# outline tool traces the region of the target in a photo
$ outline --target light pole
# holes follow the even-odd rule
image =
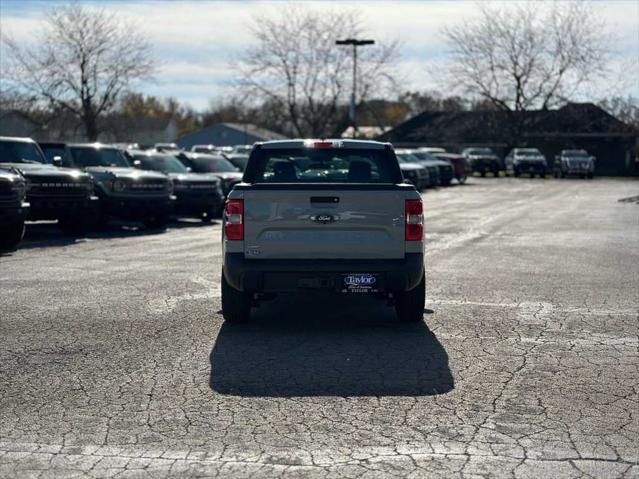
[[[351,99],[349,111],[349,116],[353,130],[353,138],[356,138],[357,134],[356,111],[357,76],[357,46],[371,45],[376,42],[373,40],[360,40],[352,38],[341,40],[337,40],[335,45],[352,45],[353,61],[353,81]]]

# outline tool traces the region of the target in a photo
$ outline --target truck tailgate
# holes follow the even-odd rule
[[[364,259],[369,258],[390,259],[403,258],[405,251],[405,223],[404,210],[405,192],[393,190],[370,191],[365,194],[361,191],[336,189],[319,191],[253,190],[244,190],[244,256],[253,259],[272,259],[276,258],[297,259]]]

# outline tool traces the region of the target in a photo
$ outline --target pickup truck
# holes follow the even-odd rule
[[[554,176],[557,178],[564,178],[571,175],[577,175],[583,178],[593,179],[595,168],[595,157],[589,154],[584,150],[562,150],[560,155],[555,156],[554,171]]]
[[[424,316],[425,284],[422,198],[413,186],[404,181],[394,150],[389,143],[352,140],[299,140],[258,142],[252,150],[243,178],[230,192],[224,208],[222,233],[223,261],[221,280],[222,314],[227,322],[243,322],[250,319],[251,308],[279,293],[322,292],[327,294],[366,295],[392,303],[400,321],[420,321]]]

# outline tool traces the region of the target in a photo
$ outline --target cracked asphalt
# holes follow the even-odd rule
[[[118,227],[106,233],[75,241],[60,236],[52,225],[31,225],[21,249],[0,259],[0,477],[317,477],[639,477],[639,214],[637,181],[605,179],[591,181],[472,178],[468,184],[425,193],[427,297],[423,324],[400,325],[384,302],[285,296],[259,308],[251,325],[224,325],[220,313],[220,226],[181,222],[162,234]]]

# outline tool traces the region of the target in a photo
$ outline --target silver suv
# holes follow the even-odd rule
[[[323,291],[328,294],[367,295],[392,302],[401,321],[418,321],[422,319],[425,299],[425,282],[423,258],[423,216],[421,196],[412,185],[404,182],[394,150],[389,143],[349,140],[300,140],[261,142],[254,146],[241,183],[234,186],[226,201],[223,218],[222,312],[225,320],[241,322],[249,319],[252,307],[263,298],[286,292]]]

